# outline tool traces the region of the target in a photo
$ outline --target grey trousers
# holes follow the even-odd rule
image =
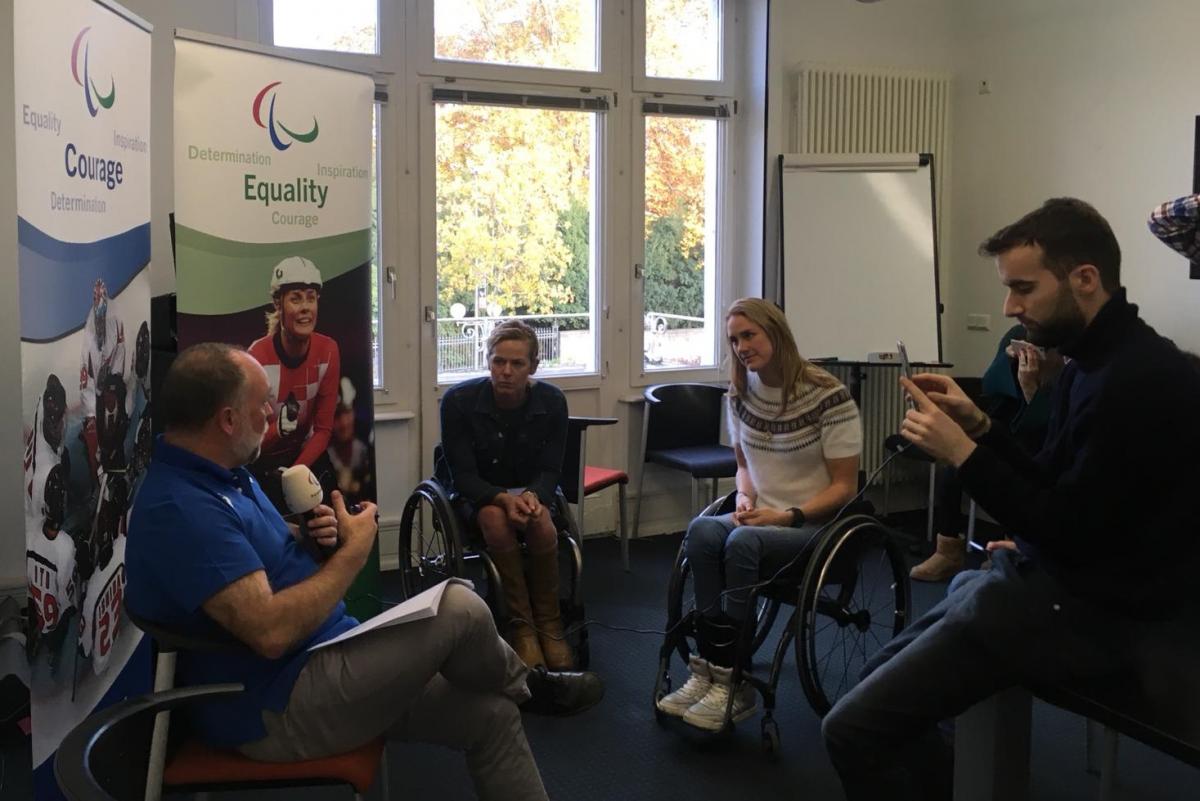
[[[313,653],[299,676],[284,713],[263,712],[267,737],[239,748],[245,756],[264,761],[288,761],[315,758],[348,751],[384,734],[391,740],[429,742],[464,752],[477,795],[485,801],[544,801],[547,796],[524,733],[517,705],[530,697],[525,682],[527,670],[509,646],[498,636],[489,607],[468,587],[452,584],[446,589],[436,617],[380,629]]]

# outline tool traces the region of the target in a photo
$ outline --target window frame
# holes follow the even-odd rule
[[[437,274],[437,226],[436,107],[440,101],[434,99],[435,91],[479,92],[563,98],[563,88],[554,85],[534,86],[517,83],[500,83],[488,81],[421,82],[421,174],[428,177],[428,186],[423,178],[419,199],[421,230],[430,232],[421,245],[422,278],[431,282],[430,291],[422,291],[422,299],[433,299],[434,307],[424,306],[426,315],[422,339],[422,371],[432,377],[434,391],[438,394],[475,374],[444,382],[437,368],[437,332],[428,315],[431,310],[436,316]],[[609,263],[607,246],[611,215],[605,211],[610,198],[609,175],[612,162],[612,115],[616,104],[616,93],[590,91],[584,97],[605,99],[609,105],[606,110],[579,110],[596,114],[592,175],[593,226],[589,239],[592,249],[590,309],[593,335],[593,368],[589,371],[534,374],[552,378],[555,385],[564,390],[599,388],[608,373],[604,358],[606,329],[604,314],[607,302],[605,266]],[[520,108],[526,107],[516,103],[478,103],[497,107]]]
[[[302,48],[275,48],[301,60],[370,73],[389,96],[381,106],[380,136],[380,270],[397,269],[396,300],[387,281],[380,280],[380,349],[384,384],[373,393],[379,410],[405,402],[412,384],[401,380],[417,363],[420,384],[436,398],[449,385],[437,383],[436,327],[427,321],[425,304],[436,296],[436,168],[433,87],[563,96],[564,92],[584,91],[610,97],[610,109],[600,117],[595,144],[592,287],[595,365],[591,373],[554,374],[553,381],[564,390],[597,389],[614,380],[633,389],[668,381],[721,381],[728,375],[721,320],[714,319],[714,366],[645,370],[644,289],[633,275],[634,264],[644,264],[645,154],[644,100],[693,105],[728,104],[732,113],[720,128],[713,315],[719,317],[732,276],[731,256],[737,237],[730,232],[730,198],[738,185],[734,155],[739,141],[736,92],[738,3],[721,0],[721,79],[717,81],[653,78],[645,76],[645,0],[597,0],[597,70],[581,71],[435,59],[432,0],[379,0],[378,54],[361,54]],[[240,0],[259,9],[259,38],[273,47],[273,0]],[[623,214],[619,206],[628,200],[633,213]],[[415,257],[414,267],[400,264]]]
[[[574,70],[561,68],[514,65],[489,62],[472,62],[441,58],[435,55],[435,0],[406,0],[415,24],[410,26],[409,51],[413,56],[413,64],[416,74],[426,77],[457,78],[488,81],[517,82],[548,86],[584,87],[616,89],[620,78],[620,54],[606,53],[605,43],[620,40],[621,1],[617,0],[596,0],[596,47],[597,65],[595,70]]]
[[[716,80],[701,80],[647,76],[646,71],[646,42],[647,38],[646,17],[646,0],[632,0],[633,30],[632,43],[633,91],[669,95],[733,98],[735,94],[734,48],[736,44],[736,29],[739,22],[736,9],[737,4],[731,0],[719,0],[721,6],[719,15],[720,31],[718,53],[721,77]]]
[[[646,369],[644,358],[647,332],[644,325],[645,307],[645,276],[632,275],[630,306],[631,330],[638,330],[638,335],[629,337],[630,381],[632,387],[642,387],[660,383],[687,381],[718,381],[726,374],[727,360],[723,347],[722,297],[726,287],[730,285],[729,265],[732,239],[728,232],[730,184],[734,182],[731,155],[734,146],[736,107],[733,98],[707,98],[702,100],[690,95],[667,96],[655,94],[634,94],[634,102],[631,238],[631,262],[644,270],[645,260],[646,150],[645,121],[648,116],[668,116],[717,121],[716,180],[714,214],[715,245],[713,249],[713,364],[694,367],[667,367],[659,369]],[[715,117],[681,114],[657,114],[643,110],[646,102],[714,108],[728,106],[728,117]]]

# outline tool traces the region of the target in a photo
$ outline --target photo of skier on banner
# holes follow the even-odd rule
[[[309,259],[299,256],[289,256],[276,264],[271,273],[270,286],[271,310],[266,314],[267,334],[249,345],[249,352],[266,370],[271,390],[272,413],[259,458],[251,467],[268,497],[286,514],[279,476],[283,469],[298,464],[308,465],[327,492],[334,488],[332,467],[326,452],[329,447],[337,404],[340,375],[340,351],[335,339],[316,332],[323,279],[317,266]]]

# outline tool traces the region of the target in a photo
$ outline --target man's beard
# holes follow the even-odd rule
[[[1058,295],[1054,309],[1047,320],[1027,327],[1027,338],[1032,344],[1045,348],[1059,348],[1070,343],[1079,337],[1087,327],[1087,322],[1077,302],[1069,290],[1064,287]]]
[[[247,465],[256,462],[261,454],[261,449],[265,433],[262,435],[251,433],[243,442],[239,443],[238,460],[240,465]]]

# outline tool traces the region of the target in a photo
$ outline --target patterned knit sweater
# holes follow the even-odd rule
[[[801,386],[796,396],[790,400],[786,410],[782,410],[782,388],[767,387],[751,371],[746,393],[740,396],[730,387],[728,417],[731,441],[741,446],[757,496],[756,507],[781,509],[799,507],[829,486],[831,479],[825,460],[851,457],[861,454],[862,432],[858,409],[846,388],[839,383],[827,388],[810,384]]]

